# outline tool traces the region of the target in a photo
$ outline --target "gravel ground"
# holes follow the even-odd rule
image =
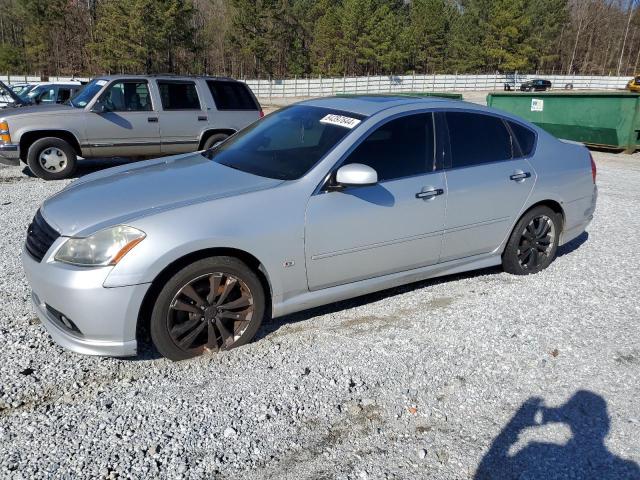
[[[156,357],[148,347],[137,359],[93,358],[70,353],[53,344],[29,306],[29,291],[18,258],[26,227],[42,200],[62,188],[66,182],[46,182],[26,176],[20,168],[0,168],[0,343],[0,478],[293,478],[297,479],[434,478],[640,478],[640,323],[638,259],[640,255],[640,156],[596,153],[600,196],[596,217],[585,235],[560,250],[560,256],[546,271],[531,277],[515,277],[493,269],[424,282],[281,318],[264,326],[255,342],[240,349],[176,364]],[[81,172],[105,166],[108,162],[93,162]]]

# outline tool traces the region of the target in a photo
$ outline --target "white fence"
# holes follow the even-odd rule
[[[631,77],[560,75],[523,75],[519,74],[479,75],[457,75],[401,75],[350,77],[321,77],[286,79],[248,79],[244,80],[259,98],[308,97],[330,96],[337,94],[361,94],[453,91],[458,92],[481,90],[502,90],[506,82],[517,86],[524,81],[536,78],[543,78],[551,81],[554,89],[561,89],[570,84],[576,89],[607,90],[624,88]],[[33,75],[0,75],[0,80],[6,83],[34,82],[41,81],[41,77]],[[73,77],[49,77],[48,81],[68,81]],[[90,80],[87,78],[74,78],[78,80]]]
[[[631,77],[540,75],[512,75],[422,75],[347,77],[323,77],[288,79],[244,80],[259,98],[310,97],[330,96],[337,94],[361,94],[454,91],[461,92],[479,90],[503,90],[505,82],[519,86],[521,82],[536,78],[543,78],[551,81],[554,89],[561,89],[569,85],[576,89],[607,90],[624,88]]]
[[[7,84],[41,82],[43,77],[36,75],[8,75],[0,75],[0,81],[1,81]],[[70,77],[48,77],[47,82],[64,82],[72,80],[84,81],[88,81],[90,78],[81,77]]]

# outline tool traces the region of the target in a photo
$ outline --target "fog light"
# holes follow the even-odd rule
[[[66,316],[62,315],[60,316],[60,320],[67,328],[72,329],[73,329],[73,324],[68,320]]]

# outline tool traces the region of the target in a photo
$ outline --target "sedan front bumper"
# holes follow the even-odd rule
[[[32,289],[32,301],[37,314],[51,336],[60,345],[70,350],[83,354],[113,356],[131,356],[137,354],[136,328],[140,307],[150,284],[144,284],[122,287],[104,288],[103,284],[113,267],[87,268],[76,267],[52,261],[48,255],[39,263],[23,248],[22,259],[25,272]],[[59,240],[51,247],[50,252],[57,250]]]
[[[15,144],[0,144],[0,164],[12,166],[18,166],[20,163],[20,158],[19,145]]]

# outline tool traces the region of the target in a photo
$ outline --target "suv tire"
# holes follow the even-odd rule
[[[229,135],[222,133],[218,133],[220,134],[214,134],[207,138],[204,143],[202,149],[203,150],[207,150],[211,148],[217,143],[226,140],[229,136]]]
[[[27,158],[27,163],[33,174],[45,180],[58,180],[68,178],[75,172],[77,165],[77,156],[73,147],[66,141],[57,137],[46,137],[35,141],[28,149]]]
[[[196,357],[208,351],[228,350],[246,344],[252,340],[261,324],[266,311],[266,299],[262,283],[256,274],[243,262],[236,258],[225,256],[218,256],[197,261],[183,268],[170,278],[160,292],[153,307],[150,324],[150,333],[154,345],[161,355],[175,361]]]

